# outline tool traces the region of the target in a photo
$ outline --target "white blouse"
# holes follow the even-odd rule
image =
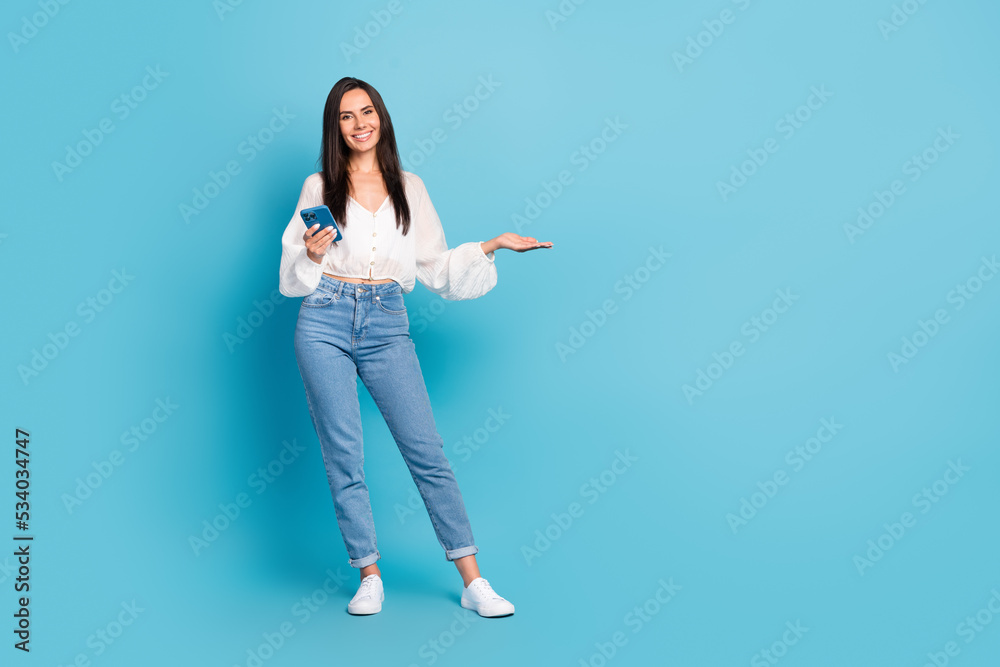
[[[403,171],[406,197],[411,213],[411,224],[406,236],[397,227],[391,197],[387,197],[373,214],[352,198],[348,199],[346,224],[340,227],[343,238],[330,245],[321,264],[309,259],[303,239],[307,227],[299,214],[301,210],[322,204],[322,175],[318,171],[306,178],[294,213],[283,234],[279,281],[279,292],[289,298],[310,295],[317,288],[323,272],[350,278],[380,279],[391,278],[400,284],[404,293],[412,292],[417,279],[430,290],[448,300],[476,299],[488,292],[498,283],[493,251],[486,255],[479,242],[468,242],[452,249],[448,248],[442,226],[422,180],[411,172]]]

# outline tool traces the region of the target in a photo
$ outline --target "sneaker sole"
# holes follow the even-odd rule
[[[476,611],[480,616],[490,618],[509,616],[514,614],[514,612],[488,613],[484,613],[477,608],[477,606],[470,602],[468,602],[463,598],[461,601],[461,606],[466,609]]]
[[[348,613],[352,615],[370,615],[381,612],[382,604],[384,600],[384,593],[383,593],[377,607],[373,610],[369,611],[352,610],[349,604],[347,609]]]

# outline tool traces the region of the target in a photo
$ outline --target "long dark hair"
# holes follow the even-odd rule
[[[327,98],[323,118],[322,145],[319,159],[323,178],[323,202],[330,210],[334,218],[341,227],[345,226],[349,192],[349,149],[341,133],[339,122],[341,100],[346,91],[361,88],[368,94],[379,118],[380,135],[376,148],[376,159],[396,214],[396,227],[402,226],[403,234],[407,233],[410,223],[410,211],[406,197],[401,164],[391,118],[378,91],[365,81],[352,77],[344,77],[334,84]]]

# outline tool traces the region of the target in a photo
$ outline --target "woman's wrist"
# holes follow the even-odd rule
[[[481,250],[487,255],[496,250],[499,249],[499,245],[497,244],[495,239],[491,239],[490,241],[480,242]]]

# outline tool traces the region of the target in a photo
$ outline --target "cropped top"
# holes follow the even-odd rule
[[[375,212],[368,211],[352,198],[348,199],[346,223],[340,227],[343,237],[329,246],[322,263],[309,259],[303,238],[307,227],[300,215],[301,210],[322,204],[322,174],[317,172],[306,178],[294,213],[283,234],[279,279],[279,293],[289,297],[307,296],[316,289],[324,272],[344,277],[375,280],[389,278],[399,283],[404,293],[412,292],[417,279],[431,291],[448,300],[475,299],[489,292],[497,283],[494,252],[484,253],[481,242],[468,242],[449,250],[441,223],[422,180],[411,172],[403,171],[406,197],[410,208],[411,224],[406,236],[397,227],[391,197],[387,197]]]

